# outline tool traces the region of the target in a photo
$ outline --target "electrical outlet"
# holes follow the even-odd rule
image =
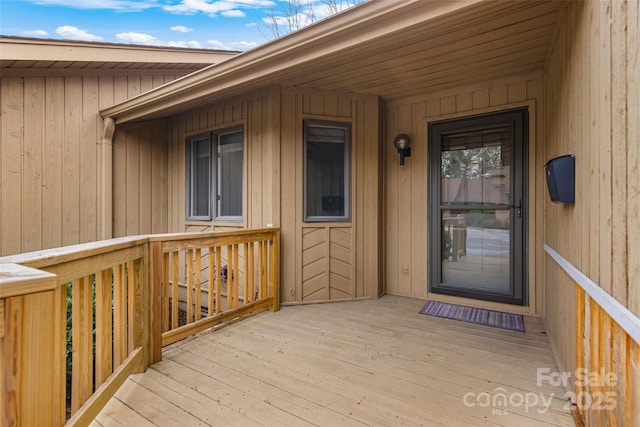
[[[407,276],[409,275],[409,266],[403,266],[402,269],[402,275]]]

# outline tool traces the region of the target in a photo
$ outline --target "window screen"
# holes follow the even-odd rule
[[[211,147],[211,140],[209,134],[190,139],[189,147],[188,188],[189,196],[188,217],[196,219],[210,219],[211,217]]]
[[[222,219],[238,220],[242,218],[243,212],[243,194],[244,134],[242,128],[210,133],[189,138],[187,142],[187,219],[199,220]]]
[[[218,217],[242,217],[242,188],[243,166],[243,134],[240,130],[232,133],[221,134],[218,138],[218,160],[217,181]]]
[[[305,180],[304,197],[305,221],[332,221],[349,220],[349,200],[350,139],[350,128],[348,124],[312,121],[305,121]]]

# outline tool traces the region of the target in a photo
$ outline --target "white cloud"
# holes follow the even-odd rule
[[[254,42],[241,41],[231,42],[226,44],[218,40],[213,40],[213,39],[206,42],[208,48],[222,50],[247,50],[258,46],[258,43]]]
[[[207,43],[208,47],[212,48],[213,49],[225,49],[225,44],[220,41],[216,40],[208,40]]]
[[[236,41],[238,42],[233,42],[228,45],[232,50],[242,50],[242,51],[251,49],[259,45],[255,42],[240,41]]]
[[[191,28],[180,25],[176,25],[178,26],[172,26],[170,29],[173,31],[184,33],[187,33],[193,31],[193,29]]]
[[[190,40],[192,41],[169,41],[166,45],[170,47],[189,48],[195,48],[199,49],[203,47],[202,46],[199,41],[194,40]]]
[[[234,10],[230,10],[221,12],[221,16],[222,15],[225,17],[233,18],[236,17],[245,17],[246,15],[243,11],[236,9],[232,9]]]
[[[241,12],[240,8],[251,8],[272,7],[276,4],[271,0],[181,0],[179,4],[168,6],[163,6],[163,9],[171,13],[182,14],[189,14],[204,13],[214,17],[219,13],[233,11]]]
[[[43,37],[48,35],[48,32],[44,30],[39,29],[37,30],[25,30],[20,33],[26,36],[39,37]]]
[[[162,45],[162,43],[157,39],[149,34],[133,32],[128,32],[124,33],[120,33],[116,34],[116,38],[121,42],[125,43],[147,45]]]
[[[110,9],[125,12],[133,12],[147,9],[158,6],[157,0],[30,0],[39,5],[51,6],[54,5],[82,9]]]
[[[66,39],[74,40],[93,41],[101,41],[103,38],[99,36],[91,34],[86,31],[70,25],[64,25],[66,26],[61,26],[56,29],[56,33]]]

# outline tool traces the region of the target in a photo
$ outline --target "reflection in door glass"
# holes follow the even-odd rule
[[[442,282],[460,288],[502,294],[510,293],[510,219],[508,210],[474,210],[460,211],[442,210]]]
[[[500,127],[475,131],[451,134],[442,136],[441,167],[441,204],[510,204],[510,172],[511,158],[509,139],[511,135],[509,128]]]

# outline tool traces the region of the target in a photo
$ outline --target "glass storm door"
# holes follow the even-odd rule
[[[527,110],[512,110],[510,111],[432,123],[429,125],[430,191],[429,225],[430,237],[430,292],[515,304],[525,304],[524,255],[525,231],[525,155],[527,128]]]

